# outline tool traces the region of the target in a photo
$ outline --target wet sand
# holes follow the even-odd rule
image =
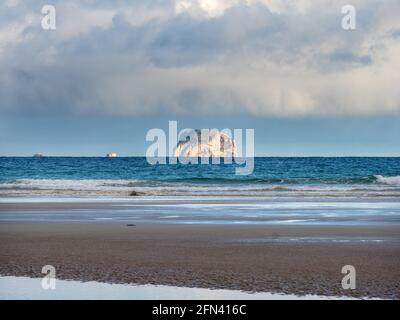
[[[59,279],[91,280],[114,283],[158,284],[179,286],[289,293],[365,297],[400,298],[400,227],[369,226],[298,226],[244,225],[184,225],[162,224],[139,224],[131,226],[116,223],[112,224],[0,222],[0,275],[41,277],[42,266],[49,264],[55,266]],[[344,265],[353,265],[357,270],[356,290],[344,290],[341,286],[342,277],[341,270]],[[334,239],[343,239],[335,243]]]
[[[323,198],[311,201],[303,199],[277,200],[256,197],[238,198],[228,198],[176,197],[166,198],[162,197],[150,198],[135,198],[133,199],[94,199],[54,198],[50,199],[42,198],[28,198],[0,199],[0,221],[29,222],[43,221],[65,223],[94,223],[98,222],[152,224],[253,224],[286,224],[306,225],[310,224],[321,225],[377,225],[400,226],[400,203],[395,201],[371,199],[367,201],[363,201],[355,199],[331,199]]]

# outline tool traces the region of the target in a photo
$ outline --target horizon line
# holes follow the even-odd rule
[[[252,158],[400,158],[400,155],[258,155]],[[108,157],[107,155],[101,156],[103,155],[43,155],[39,157],[32,155],[0,155],[0,158],[63,158],[61,157],[68,158],[146,158],[146,155],[119,155],[115,157]],[[159,156],[162,158],[180,158],[173,156]],[[232,157],[235,158],[251,158],[253,157]],[[214,158],[212,157],[204,157],[205,158]],[[196,158],[196,157],[190,157],[188,158]],[[156,157],[149,157],[152,158],[158,158]],[[223,156],[219,158],[224,158]],[[197,157],[198,158],[203,158],[201,157]]]

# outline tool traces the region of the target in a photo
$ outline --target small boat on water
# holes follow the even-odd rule
[[[112,153],[108,153],[107,156],[108,158],[112,158],[117,157],[117,153],[113,152]]]
[[[38,158],[40,158],[44,156],[42,153],[37,153],[33,155],[33,157]]]

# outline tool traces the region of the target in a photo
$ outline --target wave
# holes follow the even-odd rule
[[[105,180],[89,179],[76,180],[70,179],[19,179],[17,180],[4,182],[0,182],[0,195],[22,196],[31,195],[102,195],[107,196],[130,195],[132,191],[132,187],[140,184],[140,180],[113,180],[103,179]]]
[[[340,184],[336,183],[332,184],[325,183],[315,184],[300,183],[294,184],[282,183],[280,179],[276,179],[272,182],[260,184],[256,182],[239,185],[234,183],[226,183],[226,179],[219,183],[209,179],[201,180],[183,179],[178,182],[172,181],[104,179],[84,179],[80,180],[66,179],[20,179],[12,181],[0,182],[0,196],[58,196],[62,195],[69,196],[128,196],[132,195],[147,196],[238,196],[305,197],[309,196],[316,197],[389,197],[400,198],[400,188],[396,183],[400,177],[391,177],[375,176],[373,184],[357,183],[352,184],[344,183]]]
[[[383,184],[391,185],[400,186],[400,176],[397,176],[385,177],[381,175],[375,175],[376,181]]]
[[[176,182],[199,183],[222,184],[271,184],[294,185],[314,184],[329,185],[333,185],[338,184],[338,185],[369,184],[381,183],[391,185],[400,185],[400,176],[386,177],[379,175],[370,175],[372,176],[360,177],[323,177],[325,178],[316,177],[283,178],[266,178],[250,177],[234,178],[212,177],[187,177],[159,180],[166,182]]]
[[[370,176],[366,177],[339,177],[335,178],[329,177],[322,178],[316,177],[283,178],[271,178],[249,177],[232,178],[216,177],[191,177],[169,178],[162,179],[157,181],[168,182],[176,182],[199,183],[222,184],[290,184],[329,184],[368,184],[376,182],[375,176]]]
[[[84,186],[91,187],[107,186],[118,187],[133,187],[139,184],[185,183],[200,184],[207,184],[232,185],[236,184],[263,185],[304,185],[308,184],[332,185],[372,184],[377,183],[392,185],[400,185],[400,176],[387,177],[380,175],[373,175],[364,177],[298,177],[294,178],[260,177],[237,177],[233,178],[219,177],[194,177],[190,176],[167,178],[162,177],[155,179],[32,179],[0,180],[0,187],[3,186],[15,184],[27,185],[31,184],[58,187],[80,187]]]

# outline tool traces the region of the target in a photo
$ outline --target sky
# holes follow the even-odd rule
[[[168,120],[178,120],[178,128],[255,129],[255,151],[257,156],[400,156],[400,19],[400,2],[396,0],[317,0],[196,0],[114,1],[31,1],[5,0],[0,3],[0,156],[29,155],[39,152],[50,155],[102,156],[111,151],[125,156],[144,155],[149,144],[145,139],[147,131],[153,128],[168,128]],[[51,4],[56,8],[56,30],[44,30],[41,23],[43,6]],[[351,3],[356,11],[356,30],[342,29],[343,6]]]

